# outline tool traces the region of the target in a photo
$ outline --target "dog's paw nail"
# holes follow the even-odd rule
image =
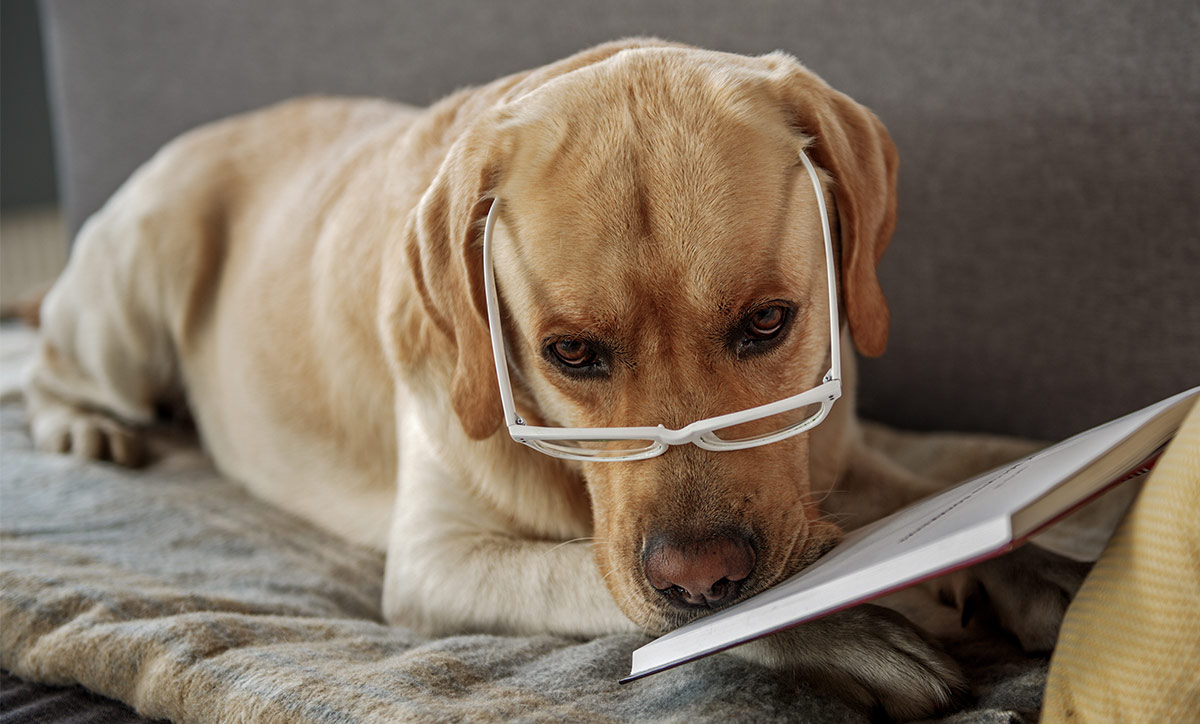
[[[145,462],[144,443],[135,433],[116,420],[99,415],[75,411],[65,407],[36,414],[31,421],[31,432],[36,448],[43,452],[72,455],[78,458],[89,460],[107,460],[130,467],[137,467]]]

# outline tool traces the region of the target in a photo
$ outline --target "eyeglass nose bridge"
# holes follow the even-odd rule
[[[708,431],[702,427],[695,424],[689,425],[679,429],[670,429],[659,423],[657,427],[659,441],[671,446],[678,446],[682,445],[693,444],[700,440]]]
[[[823,398],[810,403],[820,405],[818,412],[793,429],[777,431],[784,434],[769,434],[753,441],[735,442],[725,441],[715,437],[715,432],[726,423],[716,424],[712,418],[700,421],[676,430],[668,428],[661,424],[657,426],[656,440],[670,446],[693,444],[704,449],[716,451],[754,447],[787,438],[814,427],[826,418],[834,403],[840,396],[840,388]],[[756,417],[729,424],[743,424],[766,418],[778,412],[765,412]],[[832,375],[826,375],[825,384],[834,381]]]

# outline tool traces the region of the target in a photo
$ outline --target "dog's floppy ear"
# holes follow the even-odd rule
[[[497,148],[479,140],[463,138],[453,148],[409,220],[405,231],[408,259],[423,306],[435,326],[450,340],[456,356],[451,385],[451,403],[466,433],[473,439],[486,439],[504,422],[489,334],[483,286],[482,226],[492,203],[491,191],[498,171]]]
[[[876,267],[892,235],[896,219],[898,154],[887,130],[872,112],[831,87],[789,57],[780,54],[768,57],[779,63],[784,76],[782,83],[788,111],[799,130],[813,140],[807,150],[815,162],[833,177],[832,191],[836,203],[840,233],[842,294],[852,337],[859,352],[867,356],[880,356],[886,348],[890,319],[890,313],[876,274]]]

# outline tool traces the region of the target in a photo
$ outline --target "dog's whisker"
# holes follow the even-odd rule
[[[819,505],[831,497],[836,494],[843,494],[848,491],[832,488],[825,491],[823,495],[819,498],[814,498],[810,497],[810,501],[815,505]]]
[[[810,522],[827,522],[832,523],[844,529],[847,522],[852,522],[856,516],[841,514],[824,514],[814,519]]]
[[[604,539],[593,537],[581,537],[561,542],[546,550],[543,554],[549,554],[565,546],[572,544],[585,542],[589,541],[594,542],[604,542]]]
[[[817,521],[827,521],[837,523],[849,518],[853,517],[852,515],[836,513],[824,513],[815,519]]]
[[[832,494],[833,490],[831,489],[824,492],[819,498],[814,496],[810,496],[810,500],[811,504],[815,505],[819,505],[829,498]]]

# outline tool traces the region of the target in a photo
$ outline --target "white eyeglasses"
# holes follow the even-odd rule
[[[805,392],[771,403],[698,421],[679,429],[652,427],[575,428],[530,426],[516,413],[510,382],[492,259],[492,234],[498,215],[500,199],[494,199],[486,221],[484,240],[484,283],[490,333],[504,416],[508,431],[514,440],[554,457],[582,461],[631,461],[648,459],[662,454],[671,446],[691,444],[713,451],[737,450],[773,443],[810,430],[824,420],[841,393],[841,379],[839,319],[831,237],[824,198],[816,171],[805,154],[801,151],[801,159],[810,177],[817,199],[824,240],[830,315],[831,366],[820,385]]]

